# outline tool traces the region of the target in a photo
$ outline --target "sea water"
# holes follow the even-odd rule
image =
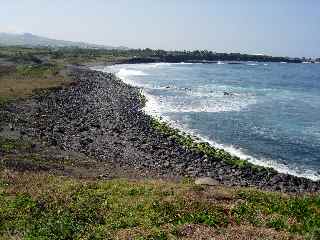
[[[169,122],[174,126],[199,137],[217,147],[223,148],[231,153],[256,164],[274,168],[281,172],[288,173],[316,180],[320,180],[320,64],[296,64],[247,62],[240,64],[228,64],[220,61],[219,64],[156,63],[152,64],[118,65],[103,67],[98,67],[94,69],[108,72],[112,72],[129,84],[141,87],[148,100],[147,104],[144,110],[149,114],[160,117]]]

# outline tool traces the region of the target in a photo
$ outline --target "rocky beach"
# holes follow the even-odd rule
[[[29,161],[21,161],[14,159],[3,159],[5,166],[14,170],[27,171],[40,170],[84,177],[109,179],[114,177],[180,179],[184,177],[211,177],[218,185],[256,187],[260,189],[299,193],[320,191],[320,182],[315,182],[308,179],[277,173],[274,169],[258,168],[251,165],[235,165],[218,158],[213,158],[180,143],[173,138],[170,134],[166,134],[153,127],[154,119],[144,113],[143,108],[145,100],[139,89],[126,84],[112,74],[100,72],[78,67],[69,67],[69,73],[73,81],[70,85],[41,91],[33,97],[23,102],[9,104],[1,109],[2,122],[0,135],[8,137],[21,141],[36,141],[29,150],[36,156],[47,159],[53,164],[42,165],[33,159]]]
[[[243,240],[320,240],[320,66],[319,38],[320,3],[303,1],[240,1],[158,1],[2,1],[0,31],[0,240]]]

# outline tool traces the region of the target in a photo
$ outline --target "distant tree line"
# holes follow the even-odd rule
[[[304,60],[299,58],[280,57],[276,57],[264,55],[256,55],[236,53],[219,53],[206,50],[185,51],[176,51],[154,50],[149,48],[143,49],[130,49],[126,50],[118,49],[90,49],[73,47],[53,48],[46,47],[36,48],[10,47],[10,58],[13,58],[18,61],[27,60],[37,61],[37,58],[44,59],[48,56],[54,59],[83,59],[81,60],[89,59],[93,60],[101,58],[110,59],[119,59],[129,63],[148,62],[193,62],[206,61],[210,62],[217,61],[245,61],[268,62],[279,62],[300,63]],[[0,47],[0,56],[4,56],[8,48]]]
[[[298,63],[303,61],[299,58],[277,57],[270,56],[264,55],[255,55],[236,53],[218,53],[206,50],[185,51],[175,51],[153,50],[149,48],[143,49],[117,50],[91,49],[63,48],[65,49],[58,49],[52,53],[57,57],[61,57],[70,56],[77,57],[85,55],[89,57],[100,57],[106,55],[117,57],[126,57],[131,59],[131,61],[152,62],[181,62],[204,61],[246,61],[269,62],[291,62]]]
[[[298,63],[302,60],[298,58],[278,57],[274,57],[265,55],[255,55],[236,53],[218,53],[206,50],[184,51],[169,51],[157,50],[145,49],[143,50],[131,50],[133,55],[136,55],[142,57],[153,59],[156,61],[167,62],[181,62],[204,61],[245,61],[268,62],[289,62]]]

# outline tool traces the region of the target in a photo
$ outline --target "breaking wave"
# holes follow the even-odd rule
[[[311,179],[315,181],[320,180],[320,175],[315,171],[308,169],[301,169],[297,167],[295,168],[288,166],[289,165],[279,163],[271,159],[261,158],[257,158],[250,155],[246,153],[243,149],[230,145],[218,143],[199,133],[194,129],[190,128],[187,124],[182,124],[172,119],[164,113],[167,113],[169,108],[163,108],[162,104],[159,104],[159,100],[155,97],[145,92],[143,92],[148,100],[144,109],[145,112],[150,115],[159,119],[161,119],[168,123],[171,127],[176,128],[201,140],[208,143],[216,148],[223,149],[233,155],[239,157],[259,166],[267,167],[276,169],[278,172],[306,178]],[[202,111],[203,109],[199,108],[198,110],[192,109],[179,109],[180,112],[192,110],[191,112]],[[211,109],[211,111],[223,111],[226,109],[221,109],[218,107],[215,109]],[[170,110],[173,112],[177,111],[177,109]]]
[[[122,68],[117,74],[119,77],[135,76],[143,76],[148,75],[148,74],[144,72],[139,70],[135,70]]]
[[[279,172],[307,178],[314,180],[320,180],[320,176],[319,172],[308,169],[303,169],[299,166],[283,164],[271,159],[261,158],[254,157],[246,153],[246,150],[231,145],[218,143],[207,137],[198,133],[196,129],[193,129],[189,126],[176,121],[169,117],[167,113],[184,113],[188,112],[192,113],[201,112],[217,112],[240,111],[256,103],[256,98],[251,95],[245,95],[242,93],[234,93],[227,98],[223,97],[224,93],[223,88],[214,93],[214,99],[206,98],[211,92],[203,92],[196,89],[190,92],[186,91],[183,95],[175,94],[168,95],[162,94],[153,94],[153,91],[177,91],[182,90],[174,87],[156,87],[150,84],[137,81],[135,77],[150,75],[141,69],[168,67],[177,65],[177,63],[154,63],[152,64],[141,64],[137,66],[131,65],[128,70],[128,66],[119,66],[105,68],[101,71],[114,73],[121,79],[128,84],[142,88],[142,91],[148,100],[144,109],[145,113],[164,120],[169,123],[172,127],[177,128],[202,140],[211,144],[212,146],[223,149],[231,154],[247,160],[256,165],[274,168]],[[188,95],[192,95],[197,98],[191,102],[188,102]],[[250,63],[247,65],[258,65],[255,63]],[[178,63],[184,65],[184,63]]]

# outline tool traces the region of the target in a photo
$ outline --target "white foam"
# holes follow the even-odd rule
[[[200,97],[190,103],[188,97],[176,96],[153,96],[148,93],[148,89],[145,89],[144,94],[150,97],[147,98],[152,98],[152,108],[155,110],[152,112],[158,112],[160,115],[164,113],[185,113],[190,112],[188,113],[206,112],[210,113],[217,112],[223,112],[240,111],[246,109],[250,105],[255,103],[256,101],[253,97],[250,101],[249,99],[243,100],[237,97],[234,99],[231,97],[225,97],[210,99],[202,98]]]
[[[255,100],[254,98],[246,104],[238,105],[239,101],[234,101],[235,104],[228,106],[225,101],[220,104],[216,102],[212,102],[212,104],[207,104],[190,107],[181,105],[175,106],[172,103],[178,102],[175,100],[171,102],[160,98],[150,94],[145,87],[145,85],[141,85],[136,82],[129,79],[129,76],[143,76],[148,74],[140,70],[135,70],[122,68],[115,74],[129,85],[143,87],[142,92],[147,99],[144,109],[145,113],[162,120],[166,121],[171,126],[189,134],[203,141],[208,143],[217,148],[223,149],[233,155],[239,157],[259,166],[268,167],[276,169],[278,172],[306,178],[316,181],[320,180],[320,174],[315,171],[307,169],[300,169],[297,167],[290,167],[287,165],[279,163],[271,159],[256,158],[245,153],[242,149],[233,146],[218,143],[196,132],[196,130],[192,129],[186,125],[183,125],[169,118],[165,113],[176,112],[210,112],[233,111],[239,111],[250,104],[254,104]],[[173,64],[159,63],[154,64],[144,64],[152,67],[167,66]],[[100,69],[95,69],[105,72],[111,71],[109,67],[102,70]]]
[[[148,74],[140,70],[136,70],[123,68],[121,69],[119,69],[121,70],[117,73],[120,78],[122,77],[135,76],[143,76],[148,75]]]
[[[155,67],[169,66],[173,65],[173,63],[152,63],[154,64],[149,64],[150,68],[151,67],[157,68]]]
[[[140,70],[132,69],[133,67],[137,67],[141,68],[141,66],[135,66],[129,65],[119,66],[119,65],[112,68],[108,67],[102,70],[105,72],[111,70],[120,78],[125,82],[130,85],[143,88],[145,93],[151,98],[154,103],[157,102],[157,105],[153,104],[154,112],[165,113],[183,113],[190,112],[188,113],[205,112],[221,112],[240,111],[246,108],[250,105],[256,103],[254,96],[244,95],[242,96],[235,93],[227,97],[223,95],[227,88],[224,86],[217,86],[213,88],[220,90],[218,92],[212,93],[208,92],[209,86],[205,86],[202,88],[194,89],[191,91],[179,90],[174,86],[170,86],[170,91],[180,91],[184,95],[168,96],[152,96],[149,92],[151,88],[152,90],[159,89],[167,89],[167,86],[163,87],[155,87],[150,84],[143,83],[142,85],[139,81],[134,81],[129,77],[134,76],[144,76],[148,74]],[[159,66],[168,66],[173,64],[159,63],[155,63]],[[213,94],[215,98],[208,98],[208,96],[212,96]],[[149,66],[155,66],[153,63],[153,65],[147,64]],[[177,63],[181,65],[185,63]],[[192,102],[190,100],[192,95]],[[142,66],[144,69],[145,65]]]
[[[174,121],[167,116],[166,113],[175,112],[209,112],[207,111],[217,112],[226,110],[225,106],[217,107],[209,109],[201,109],[200,107],[195,109],[190,108],[180,109],[172,109],[170,112],[170,108],[165,108],[158,98],[147,93],[148,92],[142,91],[148,100],[144,109],[145,112],[150,115],[159,119],[161,119],[170,124],[170,126],[176,128],[193,136],[203,141],[208,143],[216,148],[223,149],[233,155],[243,159],[247,160],[252,163],[259,166],[267,167],[276,169],[278,172],[293,175],[310,179],[315,181],[320,180],[320,175],[315,171],[310,170],[306,169],[300,169],[296,167],[290,167],[287,165],[279,163],[271,159],[261,158],[256,158],[247,154],[240,148],[231,145],[221,144],[214,141],[202,135],[197,133],[196,130],[192,129],[186,125]]]
[[[143,64],[142,68],[152,68],[171,67],[185,65],[192,65],[196,63],[191,63],[181,62],[179,63],[157,63]]]
[[[169,67],[174,65],[176,63],[144,63],[140,64],[136,64],[138,65],[133,64],[132,66],[132,64],[128,65],[121,65],[125,68],[130,68],[145,69],[149,69],[165,67]],[[113,65],[115,66],[111,66],[113,67],[117,67],[119,65]]]
[[[109,66],[102,68],[98,67],[94,68],[95,67],[91,68],[91,69],[104,72],[111,72],[113,73],[124,82],[132,86],[143,88],[146,85],[138,83],[137,81],[134,81],[129,77],[134,76],[145,76],[149,75],[147,73],[140,70],[132,69],[133,65],[130,65],[130,68],[125,67],[128,65],[112,65],[114,66]]]
[[[191,65],[195,63],[187,63],[183,62],[177,63],[169,63],[161,62],[159,63],[148,63],[136,65],[123,65],[124,68],[130,68],[147,69],[154,68],[171,67],[183,65]],[[117,67],[117,65],[114,66]]]
[[[256,158],[247,154],[240,148],[230,145],[221,144],[214,141],[202,135],[197,133],[197,132],[186,125],[183,125],[174,121],[168,117],[160,116],[162,120],[168,123],[171,127],[179,129],[184,132],[195,137],[195,139],[200,139],[200,141],[207,142],[214,147],[219,149],[223,149],[228,152],[232,155],[248,161],[255,165],[276,169],[280,173],[288,174],[296,176],[310,179],[316,181],[320,180],[320,174],[315,171],[307,169],[299,169],[298,167],[292,168],[287,165],[279,163],[271,159],[260,158]],[[159,118],[158,114],[154,116]],[[153,114],[150,111],[149,114]]]

